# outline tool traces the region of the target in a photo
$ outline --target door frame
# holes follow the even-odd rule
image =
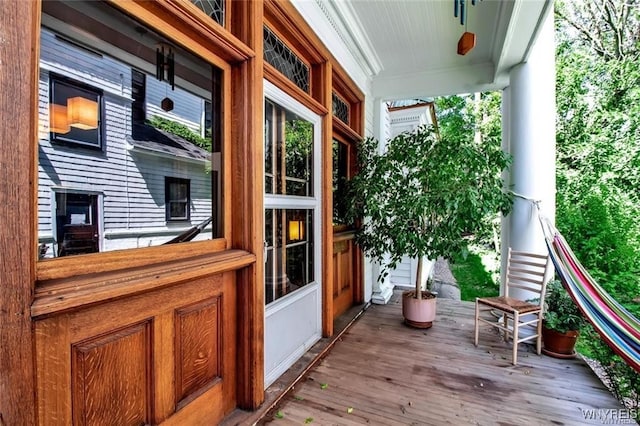
[[[312,163],[313,170],[312,174],[313,196],[309,197],[292,196],[272,194],[264,194],[264,210],[271,209],[310,209],[313,213],[313,228],[314,282],[307,284],[301,289],[272,302],[265,307],[264,315],[265,379],[265,389],[271,384],[311,347],[316,342],[322,337],[322,326],[323,304],[322,296],[323,280],[323,247],[326,243],[322,237],[322,175],[322,117],[314,112],[271,82],[265,79],[263,102],[269,100],[311,122],[314,127],[313,156]],[[267,352],[269,327],[269,318],[280,312],[309,297],[315,297],[316,303],[316,312],[312,319],[315,321],[315,331],[271,371],[267,369],[268,356]],[[264,232],[264,221],[263,224],[263,239],[265,239]],[[263,276],[263,287],[265,284],[265,276]]]

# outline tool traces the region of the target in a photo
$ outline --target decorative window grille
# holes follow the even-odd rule
[[[216,22],[224,27],[225,17],[225,0],[191,0],[193,4],[202,10]]]
[[[344,123],[348,125],[350,124],[349,122],[350,112],[348,103],[341,98],[333,91],[332,98],[332,106],[333,114]]]
[[[273,66],[286,77],[302,90],[309,93],[309,67],[284,44],[266,25],[264,28],[264,60]]]

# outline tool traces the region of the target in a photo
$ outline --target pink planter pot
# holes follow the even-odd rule
[[[415,298],[415,291],[405,291],[402,296],[403,308],[403,314],[406,324],[413,327],[425,329],[431,327],[436,314],[436,297],[419,300]]]

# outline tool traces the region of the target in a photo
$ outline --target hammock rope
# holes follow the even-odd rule
[[[602,288],[580,263],[564,238],[548,219],[539,216],[545,236],[545,241],[553,264],[565,288],[586,318],[605,342],[633,368],[640,373],[640,320],[621,305]]]

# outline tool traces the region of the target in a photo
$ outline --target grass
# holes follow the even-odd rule
[[[461,300],[474,301],[476,297],[484,297],[497,296],[499,293],[499,286],[492,273],[488,268],[483,260],[490,256],[490,252],[484,249],[472,245],[469,249],[468,255],[465,258],[460,255],[450,263],[451,271],[456,280],[461,292]]]

